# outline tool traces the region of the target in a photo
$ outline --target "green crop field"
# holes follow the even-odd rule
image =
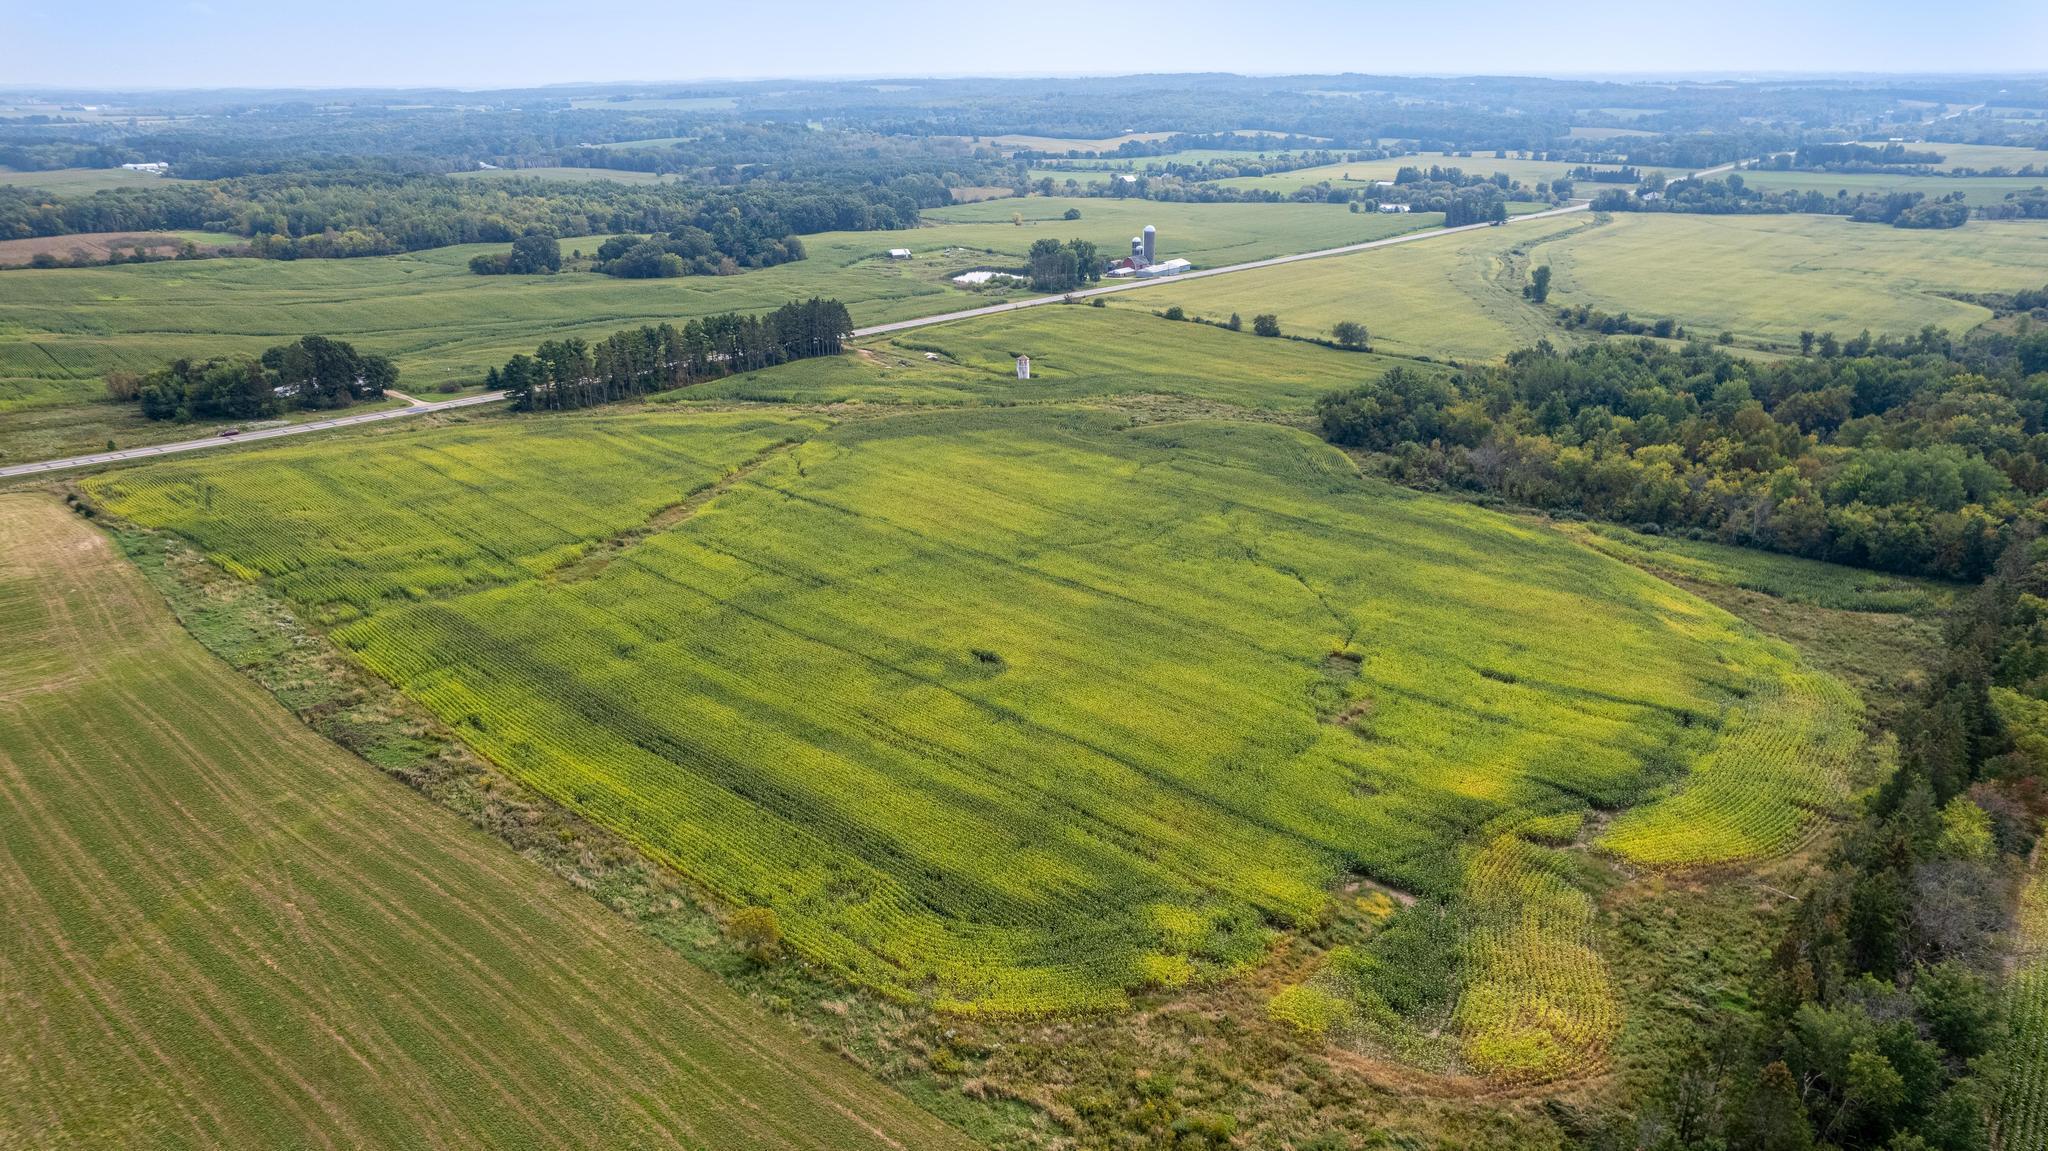
[[[2014,1151],[2040,1151],[2048,1146],[2048,871],[2038,866],[2027,880],[2022,894],[2013,972],[2007,987],[2007,1015],[2010,1034],[2003,1054],[2010,1066],[1994,1124],[1999,1146]]]
[[[1335,322],[1351,320],[1367,324],[1375,347],[1397,354],[1466,360],[1490,360],[1542,338],[1559,339],[1558,329],[1546,316],[1521,299],[1518,249],[1586,226],[1589,218],[1576,214],[1354,254],[1166,286],[1148,292],[1108,297],[1112,308],[1160,309],[1178,304],[1189,314],[1223,318],[1236,311],[1248,322],[1258,312],[1276,313],[1286,333],[1327,336]]]
[[[1540,526],[1362,479],[1339,452],[1284,426],[1189,421],[1136,425],[1113,413],[1039,405],[884,415],[844,421],[669,409],[495,421],[428,434],[401,431],[156,465],[88,481],[111,512],[181,533],[232,571],[262,580],[332,627],[333,637],[521,779],[622,834],[731,903],[772,906],[798,952],[868,986],[970,1012],[1117,1005],[1133,987],[1201,982],[1257,964],[1278,933],[1323,917],[1333,887],[1361,875],[1460,909],[1481,933],[1460,967],[1464,998],[1448,1019],[1466,1063],[1506,1079],[1544,1078],[1595,1065],[1614,1026],[1612,991],[1586,955],[1589,906],[1549,850],[1489,847],[1519,824],[1648,799],[1640,827],[1614,849],[1648,863],[1674,862],[1669,805],[1727,829],[1689,859],[1737,858],[1789,845],[1854,729],[1855,702],[1716,608]],[[1215,386],[1234,402],[1254,401],[1262,372],[1295,404],[1311,360],[1372,370],[1372,359],[1082,307],[1027,317],[1036,328],[963,330],[937,385],[996,399],[997,347],[1030,340],[1056,395],[1129,389],[1113,350],[1181,336],[1246,361]],[[861,369],[878,375],[927,362],[884,343]],[[1518,923],[1515,891],[1541,894],[1555,914]],[[1555,1006],[1533,1015],[1515,1007],[1532,994]]]
[[[1866,192],[1920,192],[1930,198],[1942,198],[1957,192],[1965,193],[1966,202],[1974,206],[2000,202],[2010,194],[2048,186],[2048,176],[2026,177],[1977,177],[1907,176],[1872,173],[1746,171],[1740,174],[1747,186],[1762,190],[1816,190],[1831,195],[1847,192],[1851,196]]]
[[[0,875],[0,987],[0,1143],[10,1147],[396,1147],[957,1148],[968,1144],[940,1123],[658,944],[601,904],[317,735],[188,635],[141,576],[87,521],[47,495],[0,495]]]
[[[858,354],[805,361],[772,371],[734,377],[661,397],[674,402],[738,400],[816,404],[845,402],[940,404],[1033,402],[1148,395],[1221,403],[1268,413],[1305,413],[1321,393],[1378,378],[1391,361],[1381,356],[1337,351],[1293,341],[1259,341],[1249,333],[1138,316],[1120,310],[1071,305],[979,318],[869,340]],[[1013,361],[1019,353],[1033,357],[1031,381],[1016,380]]]
[[[1685,579],[1754,591],[1777,598],[1835,610],[1870,613],[1930,613],[1947,608],[1959,590],[1952,585],[1713,542],[1644,534],[1607,523],[1559,524],[1561,530],[1602,551],[1651,570]]]
[[[1208,266],[1369,240],[1430,225],[1437,216],[1389,218],[1350,213],[1335,205],[1163,204],[1033,198],[959,206],[931,213],[932,226],[897,232],[831,233],[805,237],[809,260],[732,276],[630,281],[581,272],[545,277],[481,277],[468,272],[468,259],[498,246],[460,246],[400,256],[292,262],[232,259],[96,268],[0,272],[0,412],[25,403],[76,402],[99,394],[101,377],[110,369],[150,370],[180,356],[250,354],[311,331],[394,356],[402,371],[401,387],[426,393],[444,379],[475,379],[513,354],[557,335],[601,336],[628,324],[681,320],[729,310],[767,310],[792,298],[825,295],[844,300],[861,326],[974,306],[1002,296],[971,293],[950,283],[949,276],[983,264],[1016,265],[1040,236],[1088,238],[1114,253],[1148,222],[1160,227],[1164,252]],[[883,253],[899,245],[913,249],[914,261],[890,262]],[[595,248],[596,238],[565,240],[564,249]],[[1079,222],[1059,219],[1068,206],[1084,212]]]
[[[1910,150],[1935,152],[1943,156],[1943,162],[1936,166],[1950,169],[1964,167],[1986,170],[1997,167],[2018,168],[2030,165],[2048,166],[2048,149],[1938,142],[1907,144]]]
[[[1973,221],[1958,229],[1935,231],[1900,229],[1822,216],[1707,216],[1621,213],[1606,225],[1534,247],[1529,260],[1554,267],[1551,302],[1650,317],[1671,317],[1699,332],[1733,331],[1738,337],[1782,345],[1795,343],[1801,330],[1911,334],[1929,323],[1960,334],[1989,317],[1987,309],[1943,297],[1941,291],[1991,292],[2041,286],[2048,277],[2048,223],[2037,221]]]
[[[1338,187],[1362,188],[1376,181],[1393,180],[1402,167],[1433,167],[1458,168],[1467,174],[1490,175],[1504,172],[1512,179],[1530,185],[1562,177],[1576,165],[1562,162],[1493,157],[1490,152],[1466,156],[1432,152],[1388,159],[1338,163],[1261,176],[1232,178],[1216,182],[1219,186],[1270,191],[1283,194],[1326,180]]]

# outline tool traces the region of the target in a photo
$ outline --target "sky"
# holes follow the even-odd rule
[[[1725,0],[1693,5],[1593,0],[1546,6],[1523,0],[1463,0],[1455,6],[1375,0],[1034,0],[1019,2],[896,0],[589,0],[543,4],[527,0],[117,0],[0,0],[0,28],[10,42],[0,64],[0,86],[233,87],[444,86],[498,88],[589,81],[672,81],[824,76],[1076,75],[1169,72],[1587,75],[1929,72],[2048,72],[2048,0],[1984,0],[1931,9],[1921,0]]]

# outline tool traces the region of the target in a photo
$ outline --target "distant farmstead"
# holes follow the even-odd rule
[[[888,258],[892,260],[908,260],[912,258],[912,253],[910,249],[904,248],[893,248],[888,250]]]
[[[166,162],[141,162],[137,163],[125,163],[120,166],[127,170],[160,174],[167,172],[170,165]]]
[[[1382,213],[1406,213],[1411,211],[1411,205],[1404,203],[1383,203],[1378,204],[1378,211]]]

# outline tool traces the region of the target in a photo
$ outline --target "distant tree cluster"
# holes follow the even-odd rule
[[[803,243],[794,235],[772,238],[762,235],[738,235],[734,250],[722,247],[719,238],[703,228],[688,226],[666,234],[656,234],[642,240],[628,235],[611,236],[597,248],[595,270],[608,275],[627,279],[671,278],[689,275],[731,275],[745,268],[768,267],[805,258]]]
[[[510,252],[496,255],[480,255],[472,259],[469,265],[472,272],[484,275],[510,274],[515,275],[553,274],[561,269],[562,260],[559,242],[553,237],[543,233],[535,233],[521,237],[513,242]]]
[[[1716,179],[1682,179],[1654,188],[1605,190],[1593,198],[1592,207],[1599,211],[1722,214],[1774,214],[1801,213],[1845,216],[1856,222],[1888,224],[1899,228],[1953,228],[1966,223],[1972,214],[1961,190],[1933,200],[1920,191],[1873,191],[1851,195],[1845,190],[1832,197],[1818,190],[1760,190],[1749,187],[1739,174]]]
[[[570,410],[610,403],[800,359],[839,354],[853,329],[849,312],[839,301],[814,298],[803,302],[793,301],[765,315],[728,313],[691,321],[681,327],[665,324],[622,330],[593,345],[579,338],[544,341],[532,355],[515,355],[502,369],[492,368],[485,382],[490,389],[504,389],[514,410]]]
[[[1931,328],[1912,340],[1814,337],[1812,356],[1765,364],[1743,361],[1704,344],[1598,343],[1565,355],[1544,344],[1512,354],[1504,365],[1441,375],[1409,369],[1318,401],[1321,430],[1332,442],[1388,454],[1385,466],[1406,482],[1472,488],[1522,503],[1837,562],[1905,573],[1975,580],[1990,571],[2017,522],[2035,515],[2048,491],[2048,333],[1985,336],[1960,346]]]
[[[259,359],[218,358],[201,361],[183,359],[143,376],[115,372],[106,379],[109,396],[117,401],[138,403],[143,416],[154,420],[249,419],[270,416],[287,410],[343,408],[361,400],[380,399],[399,377],[396,367],[385,356],[360,353],[345,342],[312,335],[266,350]]]

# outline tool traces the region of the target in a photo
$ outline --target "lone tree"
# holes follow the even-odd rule
[[[1231,331],[1241,331],[1242,327],[1242,320],[1238,313],[1233,312],[1230,316],[1225,326]]]
[[[1268,313],[1256,315],[1253,320],[1253,330],[1255,335],[1263,337],[1278,337],[1281,333],[1280,325],[1276,315]]]
[[[776,958],[781,950],[783,939],[778,920],[773,910],[766,907],[747,907],[735,912],[729,920],[730,934],[754,962],[766,964]]]
[[[1369,344],[1369,331],[1364,324],[1353,321],[1341,321],[1333,326],[1332,334],[1336,342],[1343,347],[1353,349],[1365,349]]]
[[[1553,270],[1547,265],[1535,267],[1531,274],[1531,283],[1525,287],[1525,295],[1534,303],[1541,304],[1547,301]]]

